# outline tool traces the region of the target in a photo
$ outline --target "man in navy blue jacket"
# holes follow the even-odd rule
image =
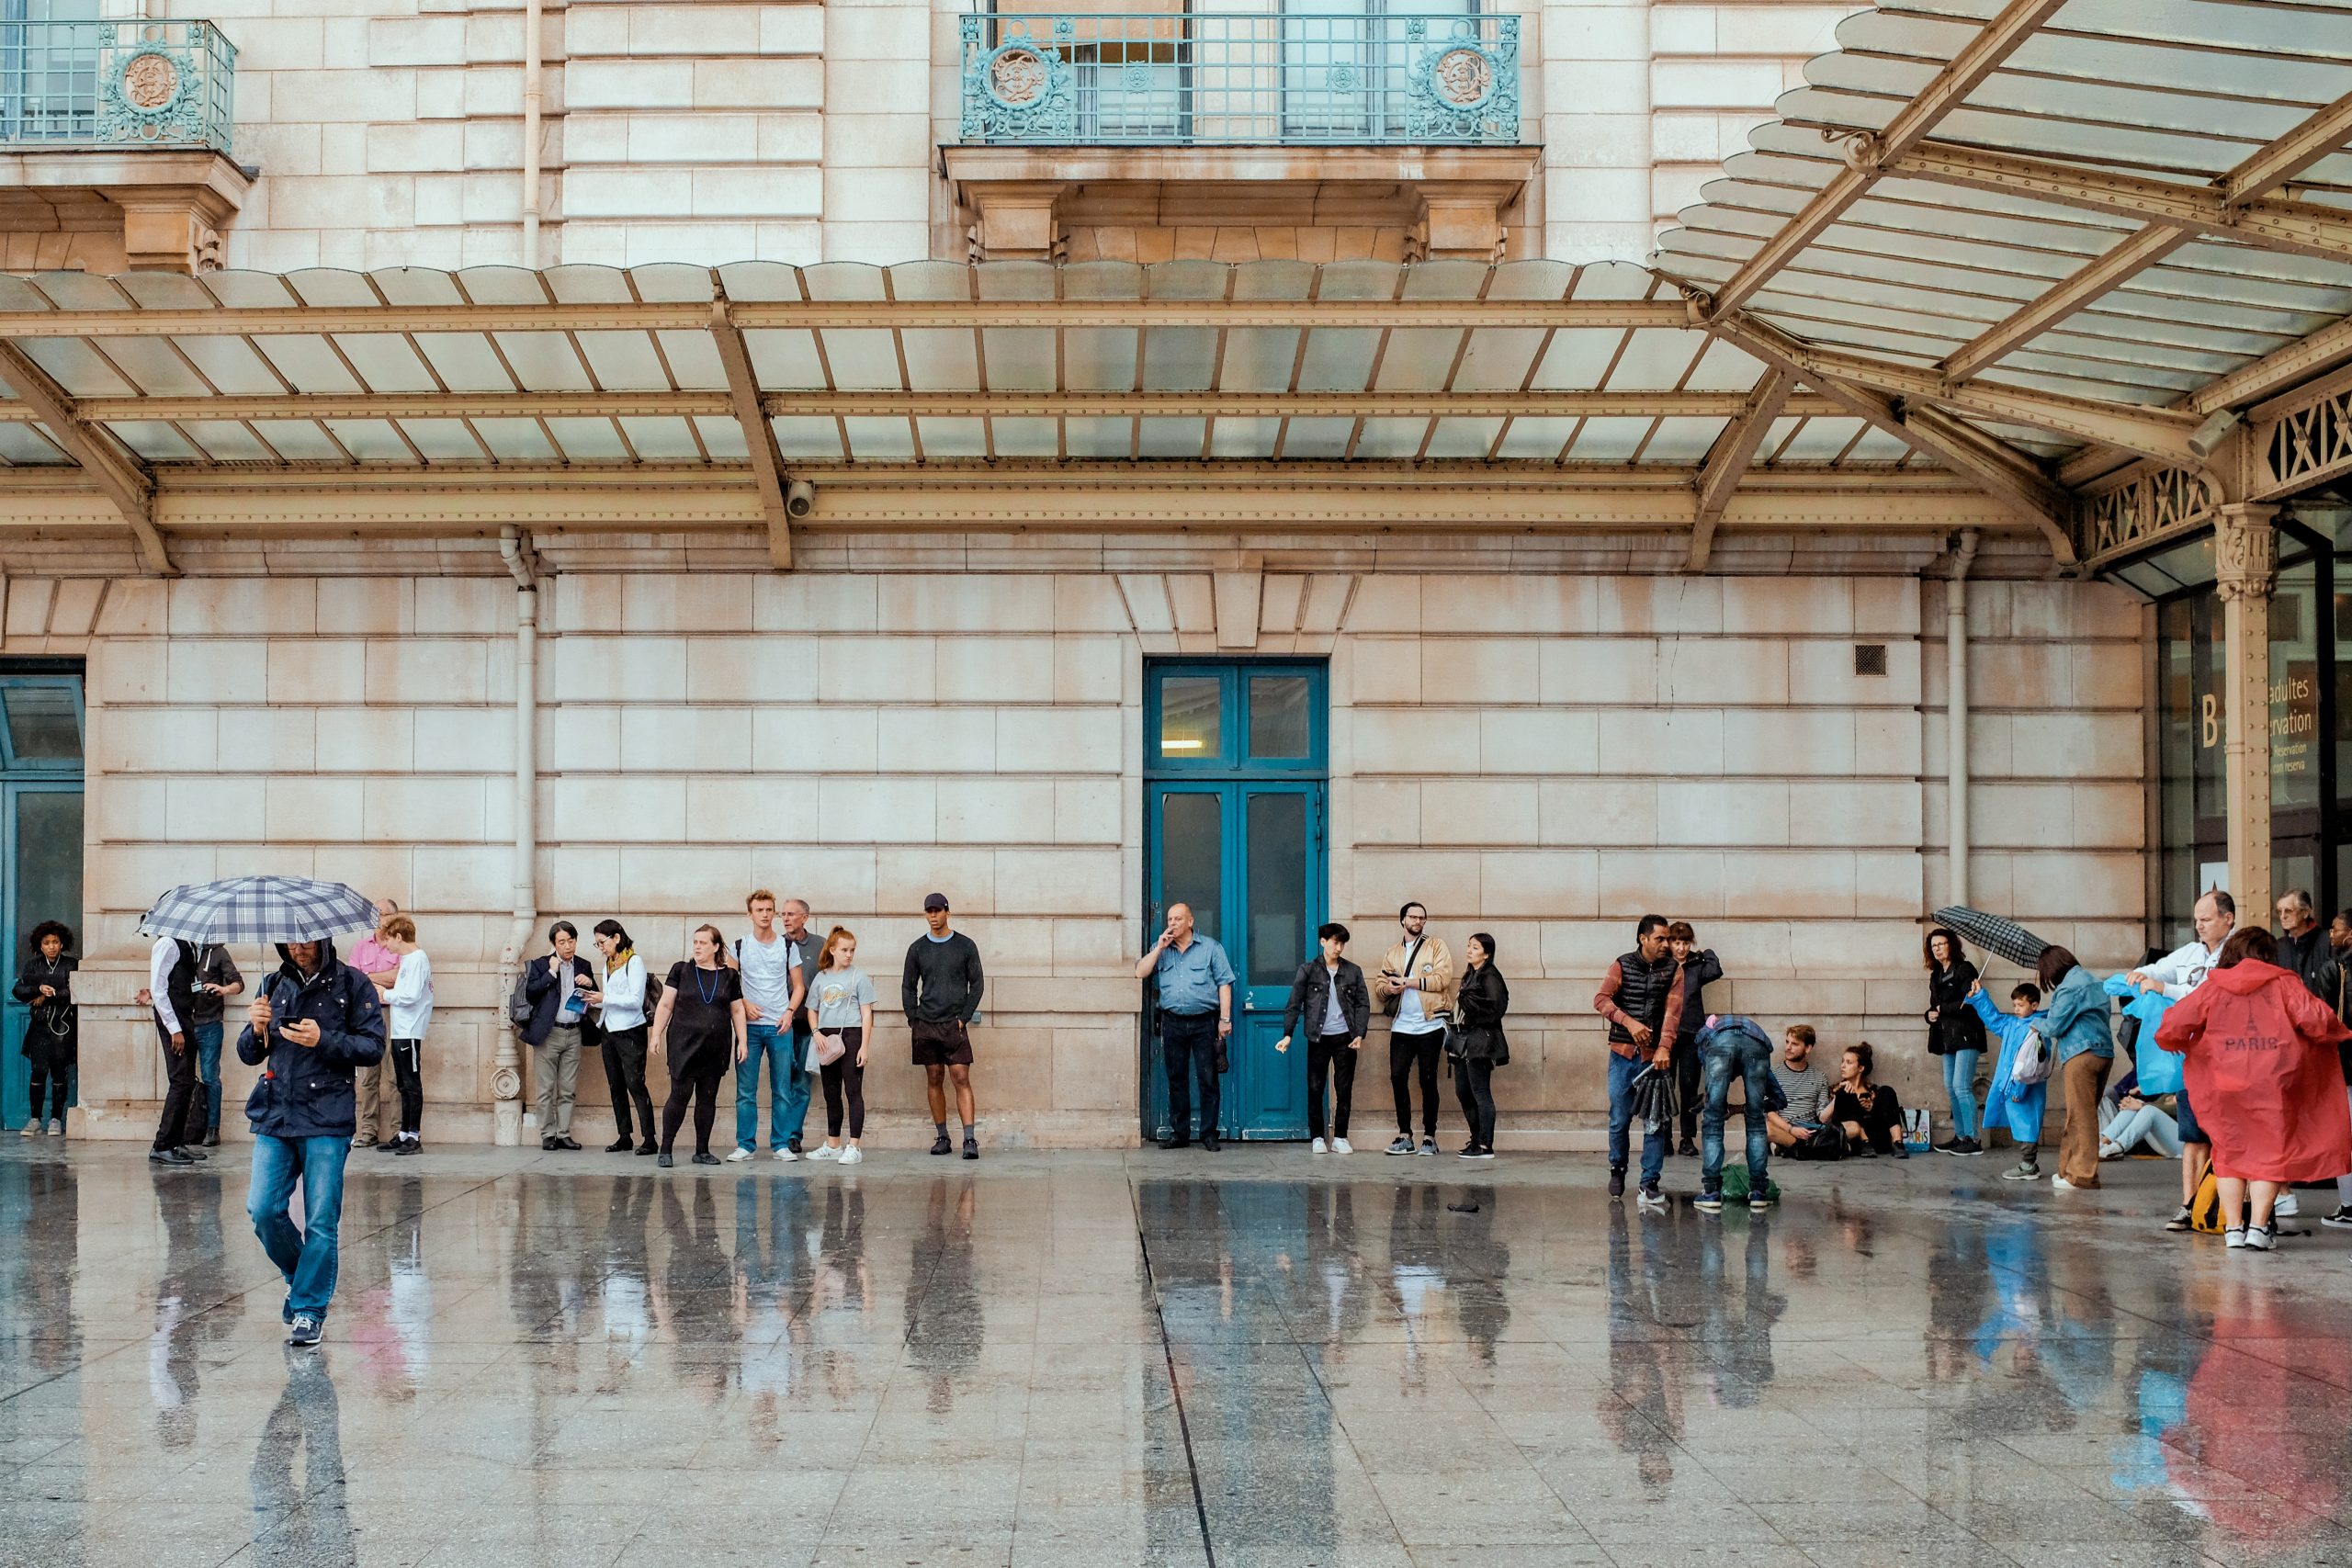
[[[266,1066],[245,1107],[255,1142],[247,1210],[267,1255],[287,1279],[288,1293],[282,1314],[291,1346],[316,1346],[337,1277],[344,1169],[356,1128],[354,1070],[380,1062],[385,1050],[384,1022],[375,988],[367,976],[337,960],[332,942],[279,943],[282,966],[263,984],[249,1008],[249,1023],[236,1043],[240,1061]],[[305,1197],[304,1224],[298,1230],[289,1216],[289,1201],[298,1178]]]

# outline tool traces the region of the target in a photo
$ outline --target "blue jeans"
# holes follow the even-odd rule
[[[788,1030],[781,1031],[768,1024],[753,1023],[747,1026],[747,1057],[736,1068],[736,1145],[742,1149],[757,1148],[759,1078],[763,1057],[770,1063],[771,1085],[770,1147],[784,1148],[802,1133],[810,1100],[808,1078],[800,1069],[805,1044]]]
[[[1629,1089],[1646,1063],[1621,1056],[1612,1052],[1608,1061],[1609,1109],[1609,1161],[1611,1170],[1623,1170],[1628,1163],[1630,1124],[1633,1113]],[[1645,1132],[1640,1184],[1654,1185],[1660,1179],[1668,1141],[1665,1134]]]
[[[256,1233],[270,1258],[287,1280],[288,1290],[283,1318],[307,1314],[322,1321],[336,1284],[339,1258],[339,1224],[345,1163],[351,1141],[347,1134],[288,1139],[255,1134],[247,1209]],[[289,1216],[289,1201],[298,1178],[304,1191],[304,1224],[298,1230]]]
[[[1736,1076],[1744,1083],[1747,1161],[1752,1196],[1765,1195],[1770,1146],[1764,1108],[1770,1071],[1770,1043],[1738,1029],[1722,1029],[1708,1034],[1703,1043],[1705,1100],[1702,1118],[1702,1190],[1707,1194],[1719,1194],[1724,1153],[1724,1139],[1729,1089]]]
[[[2154,1104],[2144,1102],[2135,1111],[2120,1111],[2102,1130],[2101,1136],[2129,1151],[2143,1141],[2166,1158],[2179,1159],[2183,1147],[2175,1120]]]
[[[220,1062],[223,1040],[223,1022],[194,1022],[189,1030],[198,1054],[198,1076],[206,1091],[208,1107],[207,1132],[218,1133],[221,1118],[221,1086]]]
[[[1976,1139],[1979,1135],[1981,1124],[1974,1095],[1973,1080],[1982,1053],[1978,1050],[1961,1050],[1941,1057],[1946,1089],[1956,1138]]]

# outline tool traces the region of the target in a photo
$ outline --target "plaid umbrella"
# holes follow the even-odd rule
[[[350,931],[374,930],[380,917],[373,901],[346,885],[274,875],[260,875],[177,886],[164,894],[143,918],[141,929],[150,934],[201,942],[277,942],[314,941]]]
[[[1931,923],[1947,927],[1966,941],[2023,967],[2033,968],[2044,950],[2052,945],[2010,919],[1962,906],[1950,906],[1933,912]]]

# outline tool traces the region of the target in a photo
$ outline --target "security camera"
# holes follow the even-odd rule
[[[807,517],[813,511],[816,491],[812,483],[805,479],[795,479],[787,486],[786,493],[786,510],[789,517],[796,520]]]
[[[2228,410],[2219,410],[2208,417],[2188,438],[2187,445],[2193,455],[2200,461],[2210,458],[2241,421],[2241,415]]]

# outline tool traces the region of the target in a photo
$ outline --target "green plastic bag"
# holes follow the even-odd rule
[[[1752,1199],[1748,1173],[1744,1163],[1729,1165],[1723,1174],[1722,1196],[1727,1201],[1746,1202]],[[1766,1194],[1769,1200],[1777,1202],[1781,1197],[1781,1190],[1777,1183],[1768,1179]]]

